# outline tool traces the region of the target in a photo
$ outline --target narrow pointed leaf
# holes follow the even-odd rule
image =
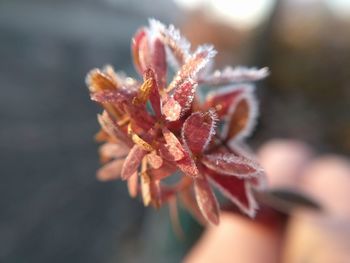
[[[194,190],[197,203],[200,210],[205,219],[209,222],[215,225],[219,224],[219,206],[215,196],[206,178],[204,177],[199,177],[195,179],[194,180]]]
[[[148,64],[149,64],[149,54],[148,39],[146,31],[143,27],[135,35],[132,41],[132,52],[134,60],[134,64],[140,75],[141,74],[142,75],[144,70],[146,69]]]
[[[190,188],[185,188],[184,190],[180,192],[180,196],[179,194],[182,203],[189,213],[202,225],[206,225],[206,221],[207,222],[203,216],[199,208],[194,194],[192,189]]]
[[[151,59],[152,57],[152,68],[154,69],[158,87],[161,89],[164,89],[166,84],[166,77],[167,69],[166,56],[164,44],[159,40],[161,39],[156,38],[153,42],[153,47],[152,54]]]
[[[189,79],[185,81],[174,91],[173,97],[181,107],[181,115],[183,115],[186,111],[190,109],[192,101],[193,101],[197,85],[197,84],[194,80],[190,79]]]

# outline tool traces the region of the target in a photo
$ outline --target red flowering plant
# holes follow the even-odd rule
[[[98,179],[105,181],[119,179],[126,180],[131,197],[136,197],[140,192],[145,206],[151,205],[157,207],[179,197],[187,209],[201,221],[219,224],[219,206],[211,186],[212,185],[239,207],[242,212],[253,217],[258,206],[253,195],[253,189],[259,189],[263,186],[264,176],[262,169],[246,148],[243,142],[253,129],[257,115],[257,108],[254,96],[254,87],[250,82],[264,78],[269,73],[265,67],[261,69],[238,67],[234,68],[228,67],[221,71],[211,72],[212,60],[216,53],[211,45],[200,46],[192,53],[189,42],[171,25],[167,27],[156,20],[150,20],[149,26],[139,29],[132,41],[132,52],[136,69],[143,79],[142,81],[130,78],[121,73],[116,73],[110,65],[101,70],[94,69],[88,73],[86,81],[90,91],[92,100],[100,103],[105,110],[97,117],[102,129],[97,135],[97,140],[103,143],[99,151],[104,166],[97,173]],[[199,100],[202,86],[211,88],[204,101]],[[175,71],[173,78],[168,83],[169,67]]]

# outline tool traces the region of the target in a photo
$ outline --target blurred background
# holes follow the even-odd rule
[[[179,240],[173,234],[166,208],[158,212],[149,209],[145,210],[140,202],[130,200],[124,182],[100,183],[95,180],[95,171],[99,167],[97,149],[93,136],[98,129],[96,115],[100,109],[90,101],[84,79],[90,69],[110,63],[118,70],[122,70],[135,77],[130,54],[130,41],[138,27],[147,23],[147,18],[154,17],[165,23],[174,23],[195,46],[202,43],[213,43],[219,52],[216,62],[218,67],[226,65],[268,66],[273,74],[257,85],[261,112],[257,129],[249,142],[255,149],[271,138],[296,138],[305,141],[320,153],[330,152],[350,155],[350,1],[346,0],[148,0],[60,0],[1,0],[0,5],[0,154],[1,179],[0,188],[0,262],[179,262],[202,231],[187,215],[182,215],[186,236],[185,240]]]

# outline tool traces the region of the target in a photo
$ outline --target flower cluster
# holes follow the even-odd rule
[[[193,52],[188,41],[171,25],[167,27],[155,20],[150,20],[149,26],[139,29],[132,41],[132,52],[136,69],[142,77],[142,81],[130,78],[121,73],[116,73],[110,65],[100,70],[94,69],[88,73],[86,80],[92,99],[102,105],[104,111],[97,117],[102,128],[96,136],[97,140],[104,143],[100,148],[101,161],[105,164],[97,173],[98,179],[105,181],[119,179],[126,180],[131,197],[141,195],[145,206],[150,205],[157,207],[176,198],[180,198],[185,207],[200,220],[215,224],[219,223],[219,206],[211,186],[215,187],[249,216],[254,216],[257,205],[252,194],[253,190],[261,188],[263,184],[263,173],[261,168],[253,159],[242,142],[253,129],[257,113],[256,103],[253,92],[255,88],[250,82],[264,78],[269,73],[265,67],[261,69],[238,67],[234,68],[228,67],[220,71],[211,72],[212,60],[216,53],[211,45],[200,46]],[[199,98],[202,93],[198,90],[204,86],[210,90],[203,101]],[[175,72],[172,80],[168,81],[170,72]]]

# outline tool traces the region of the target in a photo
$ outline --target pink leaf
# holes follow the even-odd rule
[[[169,164],[163,161],[163,165],[160,168],[156,169],[149,169],[148,172],[152,177],[155,180],[160,180],[165,178],[171,175],[176,171],[176,167]]]
[[[136,172],[137,172],[139,166],[143,158],[146,154],[147,152],[142,149],[137,145],[134,145],[126,158],[122,168],[121,174],[121,178],[124,180],[128,179],[131,176]]]
[[[222,174],[235,176],[243,178],[256,177],[262,174],[262,168],[255,162],[242,156],[238,156],[230,153],[216,153],[212,154],[204,155],[202,159],[202,163],[207,167],[215,172]]]
[[[126,134],[118,124],[113,120],[110,117],[106,111],[104,111],[101,116],[100,114],[97,116],[99,124],[100,124],[102,128],[107,134],[113,138],[114,138],[119,142],[127,145],[128,147],[132,145],[132,143],[128,136]]]
[[[190,50],[190,44],[180,33],[172,24],[167,29],[163,24],[156,20],[150,18],[150,31],[154,34],[158,34],[163,43],[169,48],[175,60],[169,62],[174,65],[175,68],[184,64],[189,56]]]
[[[97,175],[97,179],[101,181],[108,181],[117,179],[120,177],[121,171],[124,161],[124,159],[117,159],[119,160],[115,160],[108,163],[98,170]]]
[[[164,155],[162,156],[168,156],[171,157],[166,159],[176,161],[183,159],[185,155],[185,151],[179,140],[177,138],[171,131],[166,128],[162,129],[163,136],[166,142],[165,148],[164,146],[160,148]]]
[[[160,89],[164,89],[166,84],[166,74],[167,70],[166,57],[165,48],[162,42],[157,38],[153,41],[153,47],[152,54],[151,59],[152,57],[152,68],[154,71],[156,76],[157,84]]]
[[[116,105],[117,106],[122,105],[128,103],[129,98],[125,95],[127,94],[123,94],[120,89],[116,89],[118,90],[106,90],[98,91],[94,93],[91,94],[91,100],[101,103],[111,103]],[[123,108],[121,107],[117,107],[121,109]]]
[[[173,97],[179,104],[181,107],[181,115],[182,115],[189,109],[194,98],[194,95],[196,90],[197,84],[194,80],[190,79],[189,79],[185,81],[174,91]]]
[[[180,170],[186,175],[192,177],[197,177],[199,173],[198,169],[194,161],[188,152],[186,152],[185,155],[185,157],[178,161],[176,163]]]
[[[218,90],[212,91],[208,93],[206,98],[205,107],[206,109],[215,108],[218,116],[220,118],[227,115],[229,110],[234,102],[238,99],[240,94],[247,88],[251,86],[241,85],[237,85],[239,86],[231,86],[227,88],[223,88]]]
[[[181,106],[174,98],[170,97],[166,98],[165,98],[163,103],[162,110],[163,115],[166,117],[166,120],[171,121],[175,121],[179,119],[181,114],[181,110],[182,110]]]
[[[115,90],[117,87],[117,83],[108,75],[98,69],[93,69],[87,74],[86,79],[86,83],[89,88],[90,92],[95,92],[105,90]]]
[[[106,160],[115,159],[123,157],[125,157],[128,153],[130,149],[124,145],[123,144],[111,143],[106,143],[102,145],[101,145],[99,149],[100,156],[104,159]]]
[[[168,147],[167,148],[173,157],[174,160],[177,165],[182,172],[187,175],[192,177],[196,177],[198,174],[198,170],[196,166],[194,161],[187,150],[182,146],[180,142],[177,138],[172,132],[165,128],[163,128],[163,135]],[[182,155],[182,158],[179,157]]]
[[[155,151],[152,152],[146,155],[147,156],[147,160],[149,164],[150,164],[152,168],[157,169],[161,167],[163,163],[163,159],[158,155],[157,155]]]
[[[194,188],[196,200],[199,208],[202,214],[207,221],[215,225],[219,224],[219,206],[215,196],[206,178],[204,177],[197,177],[194,181]]]
[[[149,98],[153,109],[157,117],[160,117],[161,115],[160,95],[159,92],[159,84],[156,83],[155,78],[155,74],[152,69],[147,69],[144,73],[144,81],[148,80],[146,79],[151,79],[154,83],[153,82],[153,87],[150,93],[150,97]]]
[[[177,73],[173,80],[169,85],[167,91],[170,91],[176,88],[189,78],[196,79],[197,75],[197,73],[207,65],[211,59],[215,56],[216,52],[213,48],[212,46],[200,46],[193,55],[189,57],[185,63],[180,69]]]
[[[267,67],[259,69],[255,68],[238,67],[234,68],[230,67],[226,67],[223,71],[216,71],[211,75],[204,77],[199,80],[200,83],[204,83],[208,85],[216,86],[217,85],[223,85],[231,83],[240,82],[250,82],[259,80],[264,78],[269,75],[269,71]]]
[[[209,111],[205,113],[200,112],[192,113],[192,115],[187,118],[183,125],[182,130],[182,138],[184,142],[194,154],[198,154],[203,152],[211,140],[212,137],[215,133],[215,128],[216,116],[213,111]]]
[[[169,161],[176,161],[181,160],[184,156],[184,152],[179,148],[173,145],[165,144],[160,144],[159,147],[159,152],[161,157]]]
[[[233,176],[222,175],[211,171],[207,171],[212,183],[229,199],[241,209],[241,211],[251,217],[254,217],[257,208],[257,204],[253,196],[249,181],[244,179]]]
[[[250,135],[252,131],[255,126],[257,115],[258,117],[257,103],[253,94],[253,86],[249,89],[245,89],[245,92],[240,95],[235,101],[229,110],[229,114],[226,121],[224,127],[223,125],[222,137],[226,141],[233,139],[237,141],[242,139]]]

